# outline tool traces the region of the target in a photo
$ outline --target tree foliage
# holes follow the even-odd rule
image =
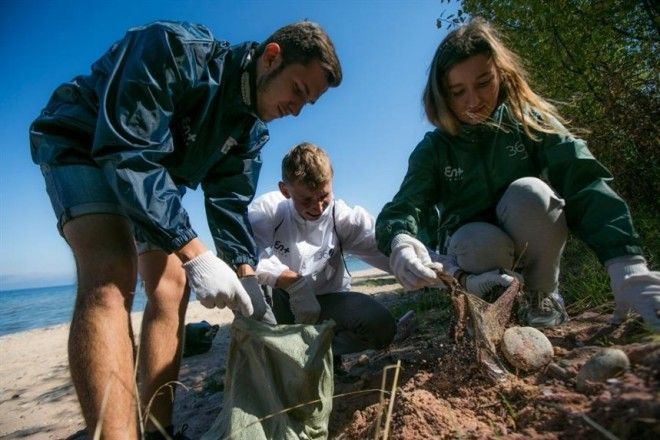
[[[482,16],[496,25],[506,37],[507,41],[525,61],[535,90],[547,98],[562,102],[561,111],[588,143],[595,155],[608,166],[616,177],[614,185],[625,197],[648,205],[657,213],[660,206],[660,172],[658,159],[660,108],[660,19],[656,4],[649,1],[611,0],[549,0],[534,2],[522,0],[464,0],[462,18],[466,12],[471,16]],[[641,195],[647,200],[639,200]]]

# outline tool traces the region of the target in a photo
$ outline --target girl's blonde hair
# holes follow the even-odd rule
[[[311,143],[303,142],[290,149],[282,160],[282,178],[284,182],[288,184],[301,183],[309,188],[314,189],[318,188],[333,177],[333,171],[329,157],[323,149]]]
[[[457,64],[473,56],[483,54],[489,57],[496,67],[500,80],[500,89],[498,99],[498,104],[506,102],[516,119],[521,123],[526,134],[535,140],[533,131],[549,133],[569,133],[562,124],[566,123],[555,106],[534,92],[528,84],[527,74],[519,56],[505,46],[497,30],[484,19],[476,17],[466,24],[450,32],[439,45],[431,63],[428,80],[423,95],[424,108],[428,119],[433,125],[440,128],[453,135],[457,135],[461,124],[448,106],[449,98],[447,79],[448,71]]]

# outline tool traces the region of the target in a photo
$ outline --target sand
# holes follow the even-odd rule
[[[0,438],[63,439],[81,429],[84,425],[68,370],[67,353],[67,342],[69,325],[59,325],[0,337]],[[215,418],[218,412],[222,393],[210,392],[208,387],[222,378],[218,375],[224,365],[229,342],[229,326],[233,318],[232,313],[225,309],[207,309],[197,302],[190,302],[185,322],[197,322],[205,320],[212,324],[218,324],[222,327],[215,339],[211,352],[183,359],[180,381],[189,389],[178,391],[175,405],[175,425],[190,424],[188,435],[203,432],[203,424]],[[387,276],[384,272],[375,269],[353,273],[354,283],[358,283],[362,280]],[[374,293],[397,289],[397,284],[389,283],[383,286],[364,286],[354,289],[366,293]],[[139,330],[142,313],[132,313],[134,329]]]
[[[335,396],[344,396],[334,400],[330,424],[331,438],[357,439],[372,438],[381,407],[378,402],[379,393],[366,392],[380,387],[384,367],[401,361],[401,376],[391,424],[391,438],[404,439],[433,438],[601,438],[603,432],[622,438],[658,438],[660,427],[657,416],[660,412],[660,341],[657,336],[647,334],[639,322],[632,317],[618,327],[608,325],[610,314],[601,310],[588,310],[561,326],[543,330],[554,346],[554,360],[548,368],[530,373],[519,373],[494,386],[478,368],[470,339],[457,342],[449,332],[452,311],[445,307],[429,307],[434,291],[400,295],[400,285],[388,274],[374,270],[354,274],[354,290],[373,295],[387,306],[405,299],[428,304],[419,309],[413,332],[383,350],[343,360],[356,380],[335,382]],[[83,422],[68,374],[66,353],[67,325],[0,337],[0,438],[62,439],[81,429]],[[209,352],[183,359],[180,380],[185,387],[177,390],[174,408],[174,426],[188,424],[186,436],[199,439],[219,414],[222,405],[224,368],[230,339],[231,313],[225,310],[206,309],[194,301],[188,308],[187,322],[207,321],[221,326]],[[588,358],[604,346],[620,348],[629,356],[631,370],[604,383],[592,383],[584,393],[575,388],[575,377]],[[135,328],[139,328],[141,313],[133,314]],[[361,356],[367,356],[367,364],[361,362]]]

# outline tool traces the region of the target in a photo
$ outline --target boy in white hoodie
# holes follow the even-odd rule
[[[372,348],[379,349],[390,344],[396,332],[396,321],[385,307],[370,296],[350,291],[351,278],[346,266],[345,258],[348,253],[378,268],[390,272],[389,259],[377,249],[374,231],[374,218],[360,206],[351,207],[341,200],[334,200],[332,190],[333,170],[328,156],[321,148],[309,143],[302,143],[291,149],[285,156],[282,163],[282,180],[279,184],[279,191],[267,193],[254,200],[248,209],[248,215],[259,251],[259,260],[256,271],[259,283],[273,288],[273,311],[279,324],[296,323],[312,324],[332,318],[336,323],[333,353],[337,356]]]

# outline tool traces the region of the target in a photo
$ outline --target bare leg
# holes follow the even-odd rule
[[[163,428],[172,423],[173,392],[175,385],[165,385],[178,379],[182,348],[182,338],[189,293],[186,284],[186,277],[179,258],[173,254],[169,255],[162,251],[150,251],[139,255],[139,265],[140,275],[144,281],[148,300],[143,317],[139,361],[141,384],[141,398],[144,409],[153,397],[149,412]],[[156,431],[156,426],[147,419],[146,431]]]
[[[136,279],[137,258],[130,225],[126,219],[116,215],[97,214],[84,216],[71,220],[64,225],[64,235],[73,251],[77,266],[78,290],[68,343],[69,361],[72,378],[90,436],[99,423],[101,426],[101,436],[105,439],[131,439],[137,437],[136,406],[134,395],[133,360],[133,338],[129,316]]]

